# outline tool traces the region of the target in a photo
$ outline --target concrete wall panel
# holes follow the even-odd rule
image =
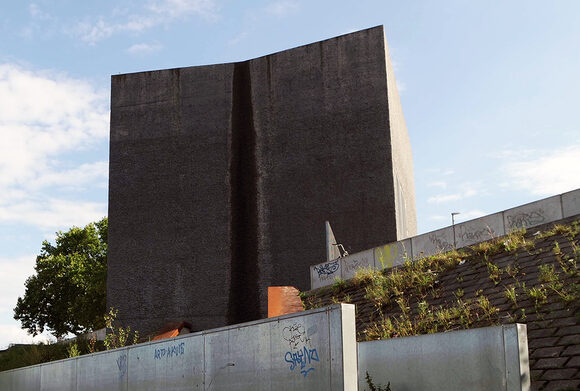
[[[161,390],[165,391],[186,390],[284,390],[317,391],[325,389],[355,391],[357,382],[351,376],[357,372],[354,304],[338,304],[319,309],[220,328],[164,340],[146,343],[115,350],[0,373],[1,390],[27,391],[44,390],[74,391],[97,390],[107,391],[122,390]]]
[[[118,349],[111,353],[104,352],[78,357],[77,362],[77,390],[90,391],[97,391],[101,390],[114,391],[127,391],[128,367],[128,348],[124,349]]]
[[[412,245],[413,257],[419,257],[432,255],[444,251],[448,251],[454,248],[454,237],[452,227],[448,227],[434,231],[411,238]]]
[[[429,391],[434,390],[461,391],[491,390],[528,391],[530,386],[529,364],[527,360],[527,340],[524,325],[509,325],[393,339],[359,343],[359,389],[366,389],[365,376],[367,370],[376,385],[385,385],[389,382],[393,390]]]
[[[503,213],[498,213],[486,216],[455,225],[456,248],[460,248],[501,236],[505,234],[504,229]]]
[[[133,347],[131,346],[128,357],[129,369],[128,390],[168,390],[203,389],[204,354],[203,335],[189,336],[158,341]]]
[[[311,281],[311,289],[316,289],[323,286],[331,285],[338,278],[342,278],[341,264],[340,257],[338,259],[316,265],[310,267]]]
[[[345,280],[353,278],[357,270],[363,268],[370,268],[374,269],[375,265],[374,254],[374,249],[368,250],[349,255],[340,259],[341,263],[341,278]]]
[[[555,196],[504,211],[504,221],[506,233],[523,228],[529,228],[557,220],[562,219],[562,208],[560,196]]]
[[[580,214],[580,189],[568,192],[561,195],[563,214],[563,218],[569,217]]]
[[[383,246],[377,247],[374,249],[375,259],[375,268],[380,269],[389,268],[395,266],[402,265],[407,258],[412,258],[412,254],[411,239],[406,239],[406,240],[390,243]]]
[[[7,371],[1,374],[0,375],[0,390],[5,390],[9,391],[12,390],[12,380],[14,376],[14,371]]]
[[[6,391],[15,390],[40,391],[41,387],[41,364],[33,366],[0,372],[0,390],[8,390]]]
[[[41,365],[41,384],[40,391],[76,391],[77,359],[73,359],[63,360],[50,363]]]

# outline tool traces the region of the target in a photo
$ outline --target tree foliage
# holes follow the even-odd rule
[[[108,222],[106,217],[99,221],[89,224],[83,228],[74,227],[66,232],[57,231],[56,246],[44,240],[40,254],[36,258],[35,273],[25,281],[25,293],[23,297],[19,297],[14,312],[14,318],[21,321],[22,326],[34,335],[42,333],[45,329],[57,337],[63,336],[68,333],[79,334],[95,330],[104,327],[104,315],[106,311],[107,232]]]

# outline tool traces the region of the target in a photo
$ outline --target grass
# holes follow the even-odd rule
[[[0,355],[0,371],[8,370],[67,358],[90,353],[89,341],[79,339],[78,341],[67,343],[36,344],[24,345],[14,345],[10,347]],[[96,350],[104,350],[104,346],[102,342],[95,342]]]

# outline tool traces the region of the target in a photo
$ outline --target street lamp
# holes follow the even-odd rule
[[[451,214],[452,220],[453,238],[454,244],[454,248],[456,248],[456,240],[455,227],[455,223],[454,219],[455,215],[457,215],[461,213],[459,212],[452,212]]]

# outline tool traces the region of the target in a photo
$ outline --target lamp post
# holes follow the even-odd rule
[[[455,215],[457,215],[461,213],[459,212],[452,212],[451,215],[452,219],[453,237],[454,244],[454,248],[456,248],[456,242],[455,227],[455,223],[454,219]]]

